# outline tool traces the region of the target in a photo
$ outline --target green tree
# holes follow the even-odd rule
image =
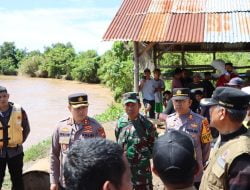
[[[48,77],[55,78],[61,78],[63,74],[64,75],[69,75],[71,71],[71,63],[75,58],[76,54],[74,49],[72,45],[69,43],[65,44],[59,43],[55,44],[54,44],[50,47],[46,47],[44,52],[45,60],[44,65],[42,65],[42,69],[47,71],[48,73]]]
[[[4,74],[13,75],[17,74],[17,70],[19,61],[25,56],[25,52],[24,50],[20,50],[16,48],[14,42],[4,42],[0,47],[0,65],[1,73]]]
[[[36,55],[32,53],[28,56],[22,59],[20,63],[19,69],[19,73],[23,75],[28,75],[26,76],[34,77],[38,75],[39,66],[43,64],[45,60],[44,60],[43,56],[39,55]]]
[[[72,64],[72,68],[71,77],[72,75],[73,79],[78,80],[84,82],[96,83],[99,82],[99,79],[97,75],[97,71],[99,67],[99,59],[100,59],[96,51],[94,50],[88,50],[88,51],[80,53],[75,59]]]
[[[131,91],[132,91],[133,87],[133,73],[132,48],[132,44],[129,44],[121,42],[115,42],[111,50],[107,51],[101,58],[100,63],[100,68],[98,71],[99,78],[102,80],[100,81],[108,86],[109,86],[114,93],[114,96],[115,100],[119,101],[121,99],[121,95],[126,92]]]
[[[4,59],[0,59],[0,74],[9,75],[17,75],[17,69],[13,63],[13,60],[10,58],[6,58]]]

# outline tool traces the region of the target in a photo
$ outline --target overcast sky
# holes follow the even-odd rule
[[[121,4],[123,0],[0,0],[0,44],[6,41],[11,42],[15,42],[16,47],[24,49],[25,47],[28,51],[35,50],[43,51],[45,46],[49,46],[53,43],[61,42],[64,43],[71,42],[77,51],[84,51],[90,49],[96,49],[100,55],[101,54],[111,47],[111,42],[102,42],[102,37],[111,21]]]

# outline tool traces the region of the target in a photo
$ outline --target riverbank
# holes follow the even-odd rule
[[[106,87],[102,85],[98,84],[90,84],[74,81],[68,81],[59,79],[37,78],[32,78],[17,76],[6,76],[0,75],[0,85],[5,86],[10,94],[10,100],[21,105],[27,113],[30,122],[31,132],[27,140],[24,144],[25,151],[33,145],[38,143],[47,138],[52,134],[55,128],[57,122],[68,117],[69,113],[67,106],[68,105],[67,98],[69,94],[79,92],[84,92],[88,94],[89,102],[90,103],[89,110],[89,115],[92,116],[100,114],[104,112],[113,102],[113,97],[111,91]]]

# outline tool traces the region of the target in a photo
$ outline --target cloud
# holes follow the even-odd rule
[[[44,46],[49,46],[53,43],[62,42],[64,43],[71,42],[77,51],[84,51],[88,49],[96,49],[99,53],[103,53],[108,47],[109,49],[112,43],[102,42],[102,37],[111,21],[117,10],[116,8],[65,8],[63,9],[42,9],[11,11],[1,10],[0,17],[1,28],[0,33],[1,38],[0,41],[1,45],[5,41],[13,41],[18,48],[26,48],[30,51],[36,49],[43,50]]]

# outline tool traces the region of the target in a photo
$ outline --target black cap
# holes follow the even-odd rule
[[[193,143],[192,138],[182,131],[172,130],[161,136],[156,140],[154,145],[153,152],[153,160],[154,166],[160,176],[170,182],[175,182],[183,180],[191,175],[194,175],[194,171],[196,168],[197,163],[195,157],[195,152]]]
[[[87,94],[83,93],[75,93],[68,96],[68,98],[69,104],[74,108],[78,108],[83,106],[87,106],[89,105],[88,102],[88,98]]]
[[[0,94],[2,92],[6,92],[7,94],[7,89],[5,87],[1,86],[0,87]]]
[[[250,99],[250,95],[238,89],[230,87],[217,87],[213,93],[212,98],[205,98],[200,101],[201,105],[206,106],[219,105],[228,108],[240,110],[248,108]]]
[[[134,92],[130,92],[123,94],[123,103],[125,104],[130,102],[135,103],[140,102],[139,95],[138,93]]]
[[[173,91],[173,95],[172,99],[175,100],[183,100],[189,98],[190,98],[190,89],[188,88],[174,88]]]
[[[144,73],[149,72],[151,72],[149,68],[145,68],[144,71]]]

